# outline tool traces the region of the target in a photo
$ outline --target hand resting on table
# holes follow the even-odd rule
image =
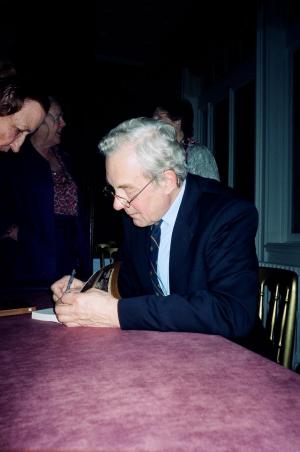
[[[59,321],[67,326],[82,326],[105,327],[120,327],[118,315],[118,300],[108,293],[104,291],[92,288],[82,294],[80,291],[84,284],[83,282],[75,278],[72,283],[71,288],[67,293],[66,290],[69,277],[67,276],[55,282],[51,287],[53,294],[53,299],[55,303],[55,312]]]

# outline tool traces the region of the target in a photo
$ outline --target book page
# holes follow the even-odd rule
[[[42,309],[34,311],[33,310],[31,317],[33,318],[31,319],[46,321],[50,321],[59,323],[59,322],[56,316],[55,312],[53,308],[44,308],[46,309]]]

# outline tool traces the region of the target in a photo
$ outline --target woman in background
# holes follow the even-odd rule
[[[76,268],[78,274],[82,275],[84,279],[90,274],[91,270],[89,243],[89,229],[88,214],[84,212],[80,192],[72,174],[70,158],[60,147],[62,130],[66,126],[61,107],[55,98],[50,97],[50,107],[43,123],[25,142],[20,153],[13,157],[7,156],[7,167],[9,184],[7,188],[9,195],[11,210],[11,225],[7,230],[6,236],[17,242],[17,251],[11,281],[23,285],[49,285],[59,277],[71,273],[72,269]]]
[[[185,155],[188,170],[190,173],[217,180],[220,180],[218,169],[213,153],[205,146],[197,142],[193,137],[193,108],[189,101],[185,99],[175,99],[171,100],[166,100],[156,108],[153,114],[153,118],[169,124],[175,128],[177,141],[182,145]]]

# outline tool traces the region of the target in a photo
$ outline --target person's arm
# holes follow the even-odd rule
[[[257,309],[258,283],[258,266],[254,242],[258,221],[256,208],[248,203],[233,203],[220,212],[209,229],[209,233],[205,233],[205,243],[200,250],[196,242],[189,252],[193,254],[194,261],[182,262],[182,266],[190,267],[189,274],[177,274],[176,278],[185,277],[188,282],[184,293],[173,293],[165,297],[158,297],[153,295],[126,297],[119,300],[118,310],[121,328],[166,331],[180,331],[218,334],[228,337],[239,337],[247,335],[254,325]],[[126,268],[123,268],[122,280],[126,281]],[[129,281],[125,291],[128,293]]]

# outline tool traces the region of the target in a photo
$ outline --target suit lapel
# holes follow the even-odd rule
[[[152,293],[153,289],[150,277],[149,270],[149,260],[150,238],[150,234],[151,230],[150,227],[143,227],[143,228],[132,225],[131,225],[133,233],[131,242],[132,250],[132,254],[134,262],[134,266],[137,274],[140,278],[139,284],[144,287],[145,293]]]
[[[192,244],[199,218],[197,212],[200,210],[202,194],[201,185],[195,182],[192,176],[188,175],[186,182],[186,188],[174,227],[171,242],[169,268],[170,290],[171,293],[182,293],[187,286],[189,273],[187,268],[189,261],[189,257],[192,253]]]

